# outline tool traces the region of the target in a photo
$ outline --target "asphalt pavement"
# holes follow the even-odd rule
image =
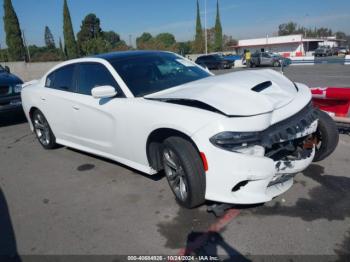
[[[284,75],[294,81],[304,83],[310,87],[325,87],[329,86],[344,87],[350,87],[350,65],[334,64],[319,64],[315,65],[294,65],[283,68]],[[243,68],[235,68],[228,70],[218,70],[212,71],[216,74],[223,74],[236,71],[245,70],[253,70],[272,69],[277,71],[281,71],[281,68],[262,67],[258,68],[249,69]]]

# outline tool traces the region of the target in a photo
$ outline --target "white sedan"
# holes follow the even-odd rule
[[[247,204],[266,202],[292,187],[294,175],[308,167],[314,159],[321,160],[333,152],[337,144],[338,134],[328,116],[315,110],[311,104],[311,94],[307,86],[294,83],[279,73],[272,70],[243,71],[216,76],[201,67],[182,57],[168,52],[142,51],[112,53],[68,61],[58,65],[39,80],[32,81],[23,85],[22,95],[23,107],[31,129],[45,149],[55,148],[59,144],[108,158],[151,175],[164,171],[174,195],[181,205],[190,208],[200,205],[206,200],[228,203]]]

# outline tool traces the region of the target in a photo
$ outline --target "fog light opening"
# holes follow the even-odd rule
[[[242,181],[237,184],[232,188],[232,192],[236,192],[242,188],[243,187],[247,185],[249,181],[247,180],[243,181]]]

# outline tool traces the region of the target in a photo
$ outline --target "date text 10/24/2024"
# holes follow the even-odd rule
[[[219,257],[213,256],[178,256],[174,255],[164,256],[160,256],[156,255],[158,256],[128,256],[127,259],[129,261],[219,261]]]

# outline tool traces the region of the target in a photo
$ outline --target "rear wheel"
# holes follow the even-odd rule
[[[315,156],[313,162],[318,162],[323,160],[327,157],[332,153],[333,153],[336,148],[338,144],[339,138],[339,133],[334,121],[328,114],[320,110],[318,111],[319,115],[319,119],[318,128],[316,133],[316,137],[318,142],[316,146],[316,151]]]
[[[35,110],[32,116],[32,122],[34,127],[34,131],[38,140],[42,146],[46,149],[52,149],[57,147],[56,140],[56,139],[45,117],[41,111],[39,110]]]
[[[190,141],[180,137],[168,137],[163,144],[163,149],[162,158],[165,174],[171,189],[175,196],[178,203],[187,208],[193,208],[204,203],[205,199],[205,173],[202,161],[197,151]]]

